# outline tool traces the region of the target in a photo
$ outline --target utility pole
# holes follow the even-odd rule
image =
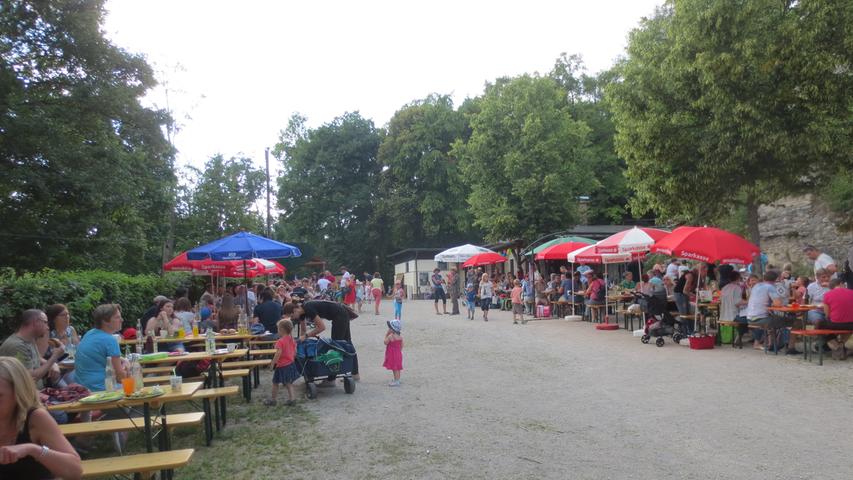
[[[270,180],[269,157],[269,149],[268,146],[265,150],[266,176],[266,185],[267,207],[266,229],[266,233],[267,237],[271,237],[271,201]]]

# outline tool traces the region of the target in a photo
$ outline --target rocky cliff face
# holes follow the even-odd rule
[[[834,258],[839,266],[843,265],[848,251],[853,245],[853,232],[841,232],[836,228],[837,222],[824,204],[810,195],[805,196],[787,197],[759,208],[759,228],[761,236],[761,247],[768,255],[770,263],[781,267],[784,263],[805,264],[807,260],[802,252],[803,246],[811,243]]]

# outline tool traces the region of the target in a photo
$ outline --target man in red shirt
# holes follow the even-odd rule
[[[820,328],[824,328],[836,330],[849,330],[853,331],[853,290],[848,289],[843,287],[843,282],[837,278],[830,281],[830,291],[824,294],[823,301],[823,306],[827,321],[821,323]],[[828,341],[827,344],[832,350],[833,359],[846,359],[846,353],[844,344],[851,335],[843,335],[840,342],[834,338]]]

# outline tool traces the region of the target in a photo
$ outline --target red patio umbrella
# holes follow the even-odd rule
[[[760,248],[738,235],[715,227],[679,227],[651,247],[651,251],[675,257],[695,260],[708,263],[741,264],[750,264],[754,257],[760,254]],[[699,297],[697,294],[694,322],[698,322],[698,307]]]
[[[471,257],[463,263],[463,268],[490,265],[504,262],[508,259],[498,254],[489,252],[490,253],[483,253],[475,255]]]
[[[595,249],[595,253],[607,254],[645,252],[654,244],[670,233],[664,230],[652,228],[633,227],[633,228],[617,233],[597,243]]]
[[[556,244],[545,248],[535,255],[535,260],[560,260],[565,261],[568,254],[582,248],[591,245],[587,243],[570,241],[563,243]]]
[[[651,252],[660,253],[674,257],[689,259],[710,263],[750,264],[754,257],[760,254],[760,248],[738,235],[715,227],[680,227],[651,246]]]

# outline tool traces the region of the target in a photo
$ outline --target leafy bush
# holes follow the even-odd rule
[[[68,306],[72,316],[72,323],[80,334],[91,327],[92,312],[96,306],[105,303],[119,303],[122,307],[122,314],[126,324],[134,324],[136,320],[152,303],[152,299],[158,295],[172,295],[177,286],[189,283],[187,274],[171,273],[162,277],[154,275],[131,275],[100,270],[59,272],[47,269],[37,273],[17,276],[12,269],[4,268],[0,270],[0,338],[4,338],[14,331],[14,318],[23,311],[32,308],[44,309],[51,304],[62,303]]]

